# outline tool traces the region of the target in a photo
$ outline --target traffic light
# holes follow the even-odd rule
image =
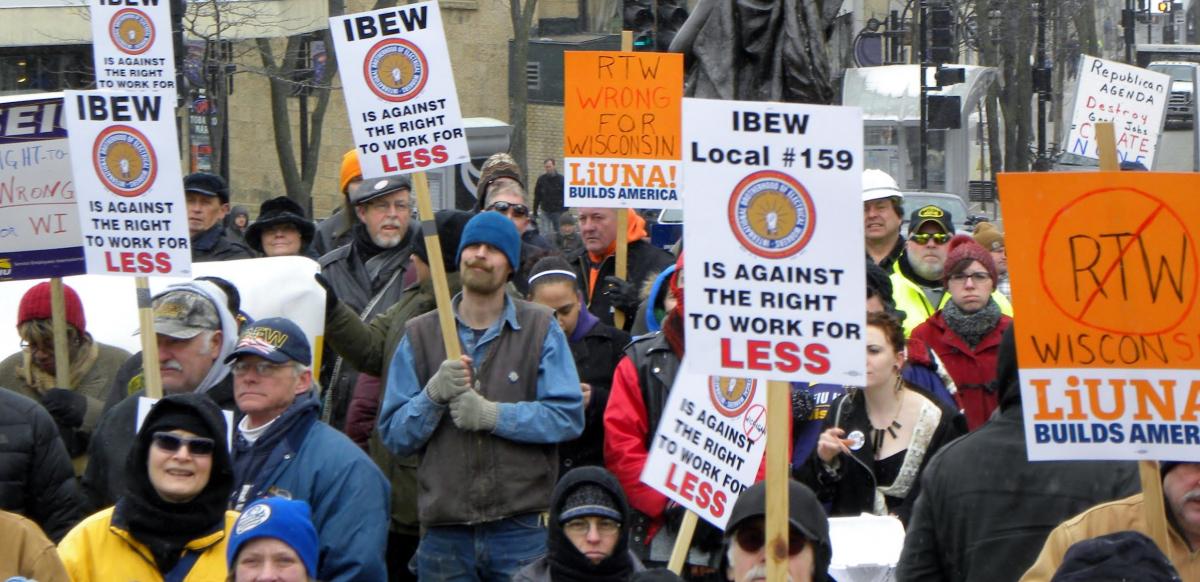
[[[654,37],[653,30],[655,21],[649,2],[636,0],[625,0],[623,12],[623,29],[633,31],[633,50],[637,51],[654,50]]]
[[[1171,11],[1171,2],[1163,1],[1158,3],[1157,7],[1159,12],[1166,13]]]
[[[658,0],[657,11],[657,34],[656,39],[657,51],[668,52],[671,43],[678,32],[688,18],[686,8],[680,5],[680,0]]]
[[[956,62],[956,43],[955,27],[956,21],[953,9],[949,6],[933,6],[929,11],[930,34],[931,38],[930,60],[935,64],[952,63]]]

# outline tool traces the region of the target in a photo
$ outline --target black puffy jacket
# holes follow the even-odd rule
[[[585,427],[579,438],[559,444],[560,479],[573,468],[580,466],[604,466],[604,424],[603,419],[611,388],[614,371],[631,339],[628,333],[598,321],[579,341],[569,344],[581,383],[589,384],[592,389],[591,400],[585,411]]]
[[[52,417],[33,400],[4,389],[0,389],[0,509],[23,515],[36,522],[53,541],[57,542],[86,515],[76,481],[73,466]]]

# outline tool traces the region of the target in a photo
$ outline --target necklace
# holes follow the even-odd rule
[[[902,424],[898,422],[898,417],[903,407],[905,391],[901,389],[899,401],[896,412],[890,424],[882,428],[876,428],[874,424],[868,419],[872,429],[872,443],[876,451],[881,450],[886,435],[890,435],[893,439],[897,438],[896,430],[902,428]]]

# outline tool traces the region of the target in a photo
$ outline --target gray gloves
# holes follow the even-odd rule
[[[430,379],[425,388],[427,396],[434,402],[441,405],[445,405],[457,396],[470,391],[470,371],[467,364],[459,360],[444,360],[435,375]]]
[[[498,415],[498,404],[484,398],[473,390],[467,390],[450,401],[450,414],[455,425],[462,430],[491,432],[496,427]]]

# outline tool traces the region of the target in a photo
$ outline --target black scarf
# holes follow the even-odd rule
[[[165,575],[178,564],[187,543],[223,529],[227,501],[232,485],[232,467],[227,447],[225,422],[219,408],[206,396],[188,393],[168,396],[159,402],[148,415],[127,460],[126,470],[130,480],[128,492],[118,500],[112,518],[113,525],[128,531],[132,537],[149,549],[159,571]],[[169,502],[160,497],[149,480],[148,457],[155,420],[173,409],[177,411],[182,408],[197,415],[207,424],[216,443],[209,480],[206,486],[196,498],[184,503]]]
[[[965,313],[953,301],[949,301],[942,309],[942,314],[947,326],[964,340],[968,347],[974,349],[987,334],[994,330],[1002,315],[999,307],[993,299],[989,298],[988,303],[981,309],[973,313]]]
[[[547,535],[547,559],[550,569],[550,579],[556,582],[623,582],[629,579],[635,569],[635,562],[628,548],[630,512],[620,485],[612,474],[600,467],[580,467],[568,473],[557,485],[552,497],[550,518]],[[566,535],[559,521],[563,505],[572,491],[585,484],[595,484],[606,490],[622,507],[623,520],[620,529],[619,537],[611,556],[597,564],[585,556]]]

